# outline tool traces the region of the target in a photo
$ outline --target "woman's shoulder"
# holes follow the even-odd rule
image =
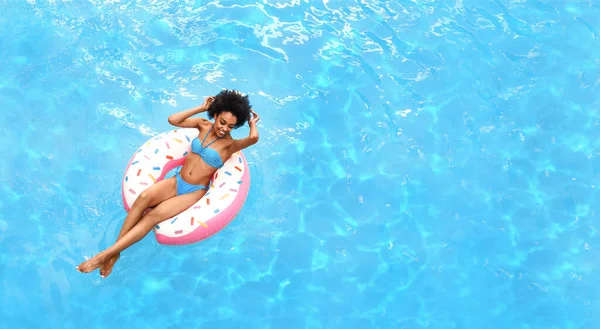
[[[209,120],[203,118],[199,118],[197,128],[200,134],[207,131],[208,128],[209,130],[212,124]]]
[[[210,120],[203,118],[199,118],[198,124],[199,122],[199,127],[204,128],[209,127],[213,124],[212,123]]]

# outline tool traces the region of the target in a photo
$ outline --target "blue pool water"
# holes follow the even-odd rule
[[[328,328],[541,328],[598,328],[600,321],[598,194],[600,187],[600,44],[600,3],[593,1],[518,0],[378,1],[121,1],[4,1],[0,24],[0,318],[1,328]],[[76,272],[75,266],[114,242],[125,214],[120,197],[120,183],[127,161],[138,146],[157,133],[171,129],[166,119],[171,113],[194,106],[225,87],[246,92],[260,116],[260,142],[246,152],[252,176],[251,194],[237,220],[216,236],[198,244],[174,247],[158,245],[151,234],[123,253],[110,278]],[[237,138],[248,134],[247,126],[234,133]]]

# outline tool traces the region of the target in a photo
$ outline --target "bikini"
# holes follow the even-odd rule
[[[222,137],[219,137],[207,145],[206,146],[202,146],[206,140],[209,134],[212,129],[212,126],[205,136],[202,142],[200,142],[198,137],[193,139],[191,145],[191,149],[192,153],[198,154],[202,158],[204,162],[213,167],[218,169],[222,167],[223,163],[221,158],[218,152],[208,147]],[[189,193],[199,190],[207,190],[209,186],[190,184],[184,181],[180,174],[179,170],[176,175],[177,183],[177,195]],[[213,125],[214,128],[214,122]]]

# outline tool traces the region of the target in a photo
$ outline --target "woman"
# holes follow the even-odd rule
[[[182,212],[202,198],[207,191],[212,176],[232,154],[255,144],[259,137],[256,125],[260,118],[251,108],[248,98],[236,91],[224,90],[214,97],[208,97],[201,106],[171,115],[168,119],[169,123],[175,126],[185,128],[196,128],[200,131],[198,137],[192,140],[191,151],[187,156],[179,173],[175,176],[156,183],[141,193],[132,206],[125,220],[115,244],[78,266],[78,271],[87,273],[101,267],[100,272],[102,277],[108,276],[123,250],[140,240],[157,224]],[[247,120],[250,128],[249,137],[237,140],[231,139],[230,132],[234,129],[241,127]],[[214,119],[214,123],[202,118],[192,118],[192,116],[208,110],[208,117]],[[145,209],[154,208],[144,214]]]

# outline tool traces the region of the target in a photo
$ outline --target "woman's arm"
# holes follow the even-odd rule
[[[260,118],[254,111],[252,111],[253,117],[249,122],[250,131],[248,137],[238,140],[234,140],[227,150],[232,154],[248,147],[258,142],[259,138],[258,130],[256,126]]]
[[[173,114],[168,117],[168,122],[172,125],[179,127],[186,128],[190,128],[197,127],[203,122],[208,120],[201,118],[190,118],[194,115],[206,111],[214,99],[214,97],[208,97],[205,101],[201,106],[196,107]]]

